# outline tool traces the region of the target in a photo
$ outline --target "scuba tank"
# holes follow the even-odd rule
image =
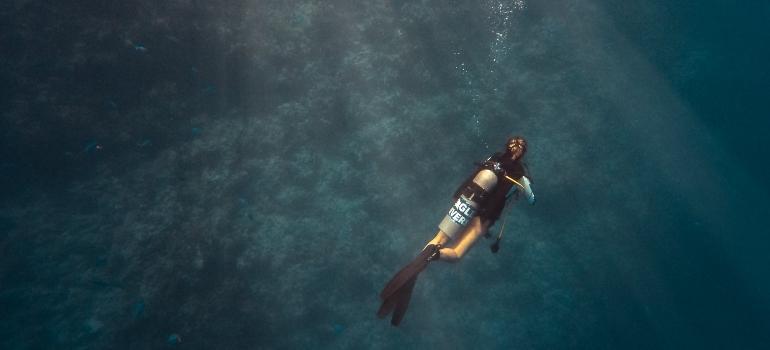
[[[498,178],[494,171],[485,168],[477,172],[472,180],[465,183],[458,191],[455,202],[439,225],[438,228],[450,238],[454,239],[459,234],[463,232],[472,219],[478,215],[479,208],[482,207],[489,194],[497,184]]]

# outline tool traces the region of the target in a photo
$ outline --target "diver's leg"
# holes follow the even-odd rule
[[[482,222],[479,217],[474,217],[467,228],[453,246],[442,248],[440,251],[440,260],[451,262],[455,262],[462,258],[469,248],[477,241],[479,237],[483,236],[488,229],[488,222]]]

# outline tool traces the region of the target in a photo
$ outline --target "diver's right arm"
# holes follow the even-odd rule
[[[535,203],[535,196],[531,187],[531,182],[527,176],[522,176],[519,180],[522,186],[522,189],[526,197],[528,202],[532,205],[536,204]]]

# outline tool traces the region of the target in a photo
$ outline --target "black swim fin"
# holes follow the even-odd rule
[[[377,313],[378,318],[383,318],[392,312],[396,305],[397,298],[393,295],[392,296],[384,300],[381,305]]]
[[[420,272],[424,270],[430,262],[433,255],[436,254],[439,247],[435,245],[429,245],[410,263],[397,272],[391,280],[387,284],[379,296],[383,301],[377,313],[378,318],[383,318],[392,312],[391,325],[398,326],[406,313],[417,278]]]
[[[414,276],[404,284],[401,288],[384,300],[377,314],[378,318],[383,318],[392,312],[391,323],[394,326],[398,326],[402,320],[407,310],[416,281],[417,276]]]
[[[411,299],[412,292],[414,288],[416,282],[417,276],[415,276],[407,282],[400,290],[397,294],[397,299],[391,320],[391,325],[398,326],[403,318],[408,308],[409,303]]]
[[[411,278],[416,276],[427,267],[430,261],[429,258],[434,254],[436,249],[439,249],[434,245],[430,245],[425,249],[410,263],[397,272],[384,288],[380,294],[380,299],[385,300],[408,282]]]

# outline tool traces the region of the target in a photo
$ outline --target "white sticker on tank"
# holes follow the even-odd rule
[[[474,215],[475,211],[470,201],[461,196],[450,209],[448,215],[454,222],[462,226],[466,226]]]

